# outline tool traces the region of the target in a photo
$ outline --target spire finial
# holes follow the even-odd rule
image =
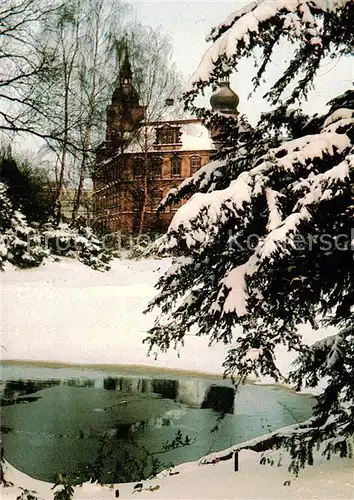
[[[219,78],[218,83],[218,87],[212,94],[210,98],[210,103],[213,110],[224,114],[237,115],[238,113],[237,109],[239,102],[239,98],[237,94],[230,88],[230,80],[228,74],[225,74]]]
[[[124,35],[122,45],[122,64],[120,72],[120,84],[122,85],[126,84],[131,83],[132,79],[132,72],[131,65],[129,59],[129,55],[127,39],[127,35]]]

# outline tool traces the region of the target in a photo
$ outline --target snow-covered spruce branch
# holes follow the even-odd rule
[[[320,324],[330,323],[342,328],[349,325],[353,314],[354,275],[351,236],[354,209],[352,188],[354,179],[353,146],[353,91],[336,98],[329,113],[312,123],[313,133],[284,142],[256,159],[251,169],[242,173],[225,189],[196,194],[178,212],[167,234],[157,244],[159,251],[172,250],[176,256],[170,269],[158,282],[159,293],[149,307],[159,306],[162,313],[149,333],[148,342],[151,348],[165,349],[182,346],[185,333],[193,328],[201,335],[208,335],[211,344],[217,341],[233,342],[223,366],[226,374],[246,377],[252,374],[283,380],[283,375],[276,364],[275,347],[282,345],[301,354],[307,352],[297,329],[298,324],[309,322],[315,329]],[[348,386],[339,386],[336,378],[319,401],[317,424],[324,422],[329,407],[336,416],[338,429],[345,428],[347,433],[345,411],[339,403],[335,409],[331,402],[334,393],[341,396]],[[315,366],[310,365],[303,370],[318,383],[319,377]],[[326,432],[333,442],[334,427],[328,426]],[[250,244],[249,235],[256,236],[255,244]],[[325,439],[325,433],[321,431],[317,440]],[[332,388],[336,384],[343,389]],[[291,449],[297,449],[294,441]],[[219,170],[226,175],[226,169]]]
[[[167,206],[169,206],[183,198],[196,192],[208,192],[209,190],[213,191],[218,184],[218,179],[224,178],[220,171],[227,163],[223,161],[214,161],[209,163],[201,168],[192,176],[184,180],[178,188],[172,188],[161,202],[158,208],[158,212],[160,212]]]
[[[198,92],[207,85],[216,80],[220,75],[229,73],[236,68],[241,58],[247,57],[258,47],[263,50],[263,63],[253,81],[255,88],[258,86],[268,66],[276,42],[290,40],[299,44],[283,75],[269,90],[268,97],[273,103],[278,102],[285,89],[302,72],[303,76],[298,80],[286,102],[290,104],[300,97],[306,95],[322,59],[335,51],[337,56],[350,53],[349,47],[354,44],[352,26],[354,5],[350,0],[263,0],[252,2],[229,16],[227,20],[212,31],[209,38],[213,43],[206,52],[197,69],[190,79],[190,90],[186,95],[187,103],[193,108],[193,102]]]
[[[215,232],[214,226],[216,222],[221,222],[221,229],[228,219],[228,215],[231,211],[240,222],[247,215],[247,206],[251,205],[252,199],[267,194],[279,180],[279,173],[286,175],[286,181],[283,185],[283,194],[289,194],[293,198],[303,185],[302,177],[312,177],[314,163],[320,171],[320,165],[325,158],[327,166],[336,165],[336,160],[345,157],[351,146],[351,140],[347,135],[334,132],[325,132],[320,134],[302,137],[283,144],[277,148],[270,150],[268,154],[261,158],[256,165],[248,172],[244,172],[225,189],[209,193],[198,193],[177,212],[165,237],[158,241],[158,251],[169,250],[175,247],[178,235],[194,227],[202,226],[205,236],[200,230],[200,235],[193,238],[193,231],[189,240],[185,240],[186,246],[190,249],[210,241],[209,235]],[[344,165],[342,173],[338,172],[339,175],[349,174]],[[335,184],[335,171],[329,174]],[[350,127],[354,123],[351,119]],[[293,211],[295,207],[290,207]]]
[[[221,130],[219,140],[228,146],[220,149],[214,155],[214,160],[201,168],[193,175],[185,180],[176,188],[172,188],[161,202],[158,211],[159,211],[180,201],[189,199],[196,193],[210,193],[217,190],[222,190],[228,187],[231,179],[235,179],[241,172],[249,170],[256,159],[273,147],[279,146],[281,142],[280,131],[272,126],[269,120],[265,120],[263,125],[256,129],[250,126],[244,115],[235,120],[235,116],[226,118],[218,115],[203,121],[209,129],[215,128]]]
[[[286,141],[279,134],[279,128],[274,125],[280,120],[288,129],[289,139],[294,138],[298,135],[303,136],[302,132],[308,132],[317,128],[324,132],[348,131],[348,127],[353,126],[353,110],[342,106],[353,104],[345,101],[339,104],[339,108],[322,117],[317,117],[312,120],[295,110],[287,110],[283,106],[274,111],[262,114],[262,121],[256,130],[247,124],[243,116],[239,125],[234,124],[230,131],[237,146],[230,148],[222,149],[218,154],[219,158],[204,166],[192,176],[184,180],[179,187],[170,190],[160,204],[158,211],[162,211],[166,207],[183,200],[189,199],[194,193],[208,193],[228,187],[232,178],[236,178],[239,173],[249,170],[253,163],[262,156],[262,150],[265,155],[268,149],[275,145],[279,147],[281,143]],[[277,154],[281,154],[281,148]],[[331,104],[335,105],[334,99]]]
[[[306,420],[306,421],[281,428],[275,431],[243,442],[221,451],[211,453],[199,459],[199,464],[202,465],[214,463],[218,460],[222,460],[231,459],[234,453],[246,449],[258,452],[262,452],[267,451],[273,448],[280,448],[285,440],[291,435],[297,433],[297,435],[303,435],[311,429],[313,424],[313,418]]]
[[[319,397],[314,409],[314,416],[302,423],[289,426],[268,434],[236,445],[219,453],[213,453],[201,459],[200,464],[214,463],[217,459],[230,459],[235,452],[245,449],[261,452],[272,449],[284,448],[291,452],[292,458],[289,469],[298,474],[303,459],[310,457],[310,463],[313,458],[314,451],[322,442],[321,453],[328,458],[335,452],[344,456],[351,452],[351,445],[354,429],[353,409],[350,403],[353,393],[352,381],[354,374],[351,359],[353,349],[354,333],[354,326],[352,325],[333,335],[327,337],[304,349],[296,361],[297,370],[290,374],[288,381],[295,382],[299,390],[303,384],[307,387],[315,387],[321,379],[326,378],[328,382],[324,393]],[[348,376],[344,377],[341,370],[344,365]],[[252,356],[259,356],[255,349]]]
[[[332,454],[341,454],[341,456],[346,456],[351,454],[352,444],[352,436],[345,436],[341,435],[341,426],[338,427],[338,434],[335,439],[321,446],[326,437],[326,424],[319,429],[316,418],[310,418],[304,422],[291,425],[253,439],[235,445],[229,448],[216,453],[212,453],[203,457],[199,461],[200,465],[212,464],[222,460],[228,460],[232,458],[235,453],[244,450],[250,450],[262,453],[260,462],[264,464],[268,463],[267,458],[267,452],[271,452],[271,450],[287,450],[290,454],[290,462],[288,467],[289,471],[297,475],[306,463],[313,465],[315,452],[319,452],[323,456],[328,459]],[[274,463],[271,459],[270,463]]]
[[[354,340],[354,326],[352,325],[345,328],[338,333],[324,338],[305,348],[299,355],[293,365],[297,368],[289,374],[289,381],[296,384],[298,391],[302,386],[309,387],[316,387],[321,379],[327,377],[332,378],[337,370],[342,370],[343,365],[350,364],[350,356],[352,348],[351,344]],[[345,386],[345,376],[342,381]]]

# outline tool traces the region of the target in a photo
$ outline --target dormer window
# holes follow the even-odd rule
[[[156,144],[162,144],[160,145],[171,144],[180,144],[181,142],[181,134],[180,127],[173,127],[167,124],[161,127],[157,128],[156,129]]]

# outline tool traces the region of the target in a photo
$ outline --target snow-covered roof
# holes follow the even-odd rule
[[[186,151],[209,150],[214,150],[215,148],[208,129],[202,124],[200,120],[194,119],[188,119],[184,120],[164,121],[155,122],[147,124],[148,132],[148,152],[159,151]],[[154,144],[156,139],[156,129],[163,127],[179,127],[181,132],[181,144],[172,144],[168,148],[169,144],[159,145]],[[125,150],[126,153],[138,153],[144,150],[143,143],[143,133],[142,137],[138,137],[131,142],[129,146]]]
[[[197,149],[202,150],[215,149],[209,132],[206,127],[199,122],[192,123],[186,123],[181,126],[182,136],[181,138],[182,142],[182,150],[193,150]]]

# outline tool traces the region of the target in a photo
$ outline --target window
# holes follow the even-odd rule
[[[171,159],[171,170],[172,176],[176,176],[181,177],[181,157],[176,155],[173,155]]]
[[[196,173],[199,169],[201,166],[201,157],[199,156],[193,156],[191,157],[190,158],[190,175],[192,175]]]
[[[140,176],[143,174],[144,170],[144,159],[141,157],[134,157],[132,161],[133,162],[132,167],[133,165],[133,176],[136,177]]]
[[[160,157],[155,156],[151,158],[150,169],[151,169],[150,172],[152,177],[161,177],[162,175],[162,158]]]
[[[151,207],[152,211],[156,211],[163,197],[163,193],[161,189],[154,189],[151,194]]]
[[[138,188],[134,191],[133,196],[133,208],[135,211],[141,209],[144,198],[144,192],[142,189]]]
[[[171,127],[170,125],[166,125],[156,129],[156,144],[177,144],[181,143],[181,136],[180,127]]]

